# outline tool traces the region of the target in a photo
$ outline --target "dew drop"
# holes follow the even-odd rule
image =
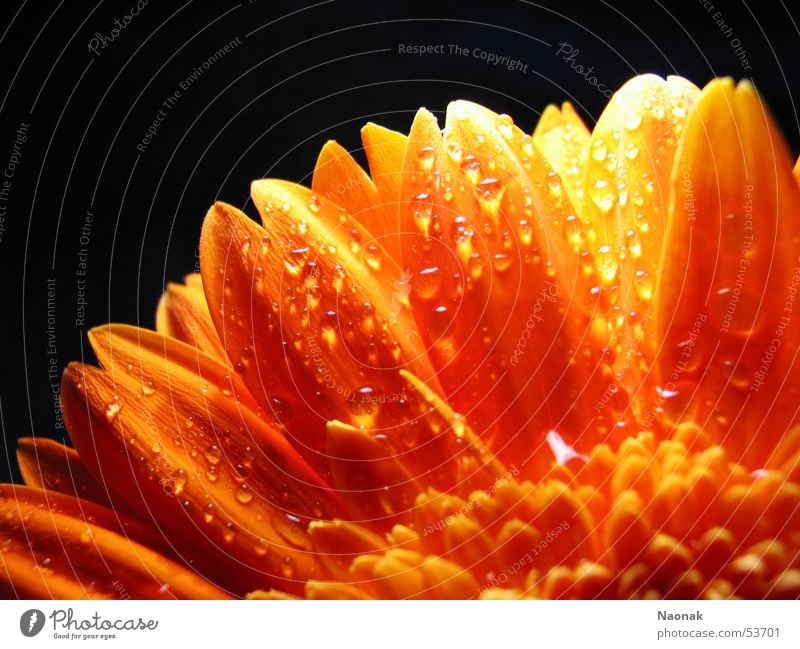
[[[379,271],[381,267],[383,256],[381,248],[374,244],[367,246],[365,250],[364,257],[365,261],[370,268],[375,271]]]
[[[242,504],[249,504],[253,499],[253,494],[248,485],[243,483],[236,489],[235,496],[237,501]]]
[[[118,396],[115,395],[112,401],[106,405],[105,414],[106,420],[110,423],[117,417],[119,413],[122,408],[122,404]]]
[[[615,193],[613,189],[606,180],[599,179],[590,187],[590,196],[595,205],[604,213],[608,212],[613,206],[615,199]]]
[[[417,160],[418,168],[423,171],[431,171],[433,168],[435,160],[435,151],[434,147],[428,146],[421,147],[417,153]]]
[[[634,160],[638,155],[639,149],[636,145],[632,143],[628,143],[625,148],[625,152],[624,153],[626,158],[630,160]]]
[[[183,469],[179,469],[176,473],[174,480],[173,487],[173,491],[174,495],[179,496],[183,491],[185,487],[187,481],[185,472]]]
[[[525,134],[520,138],[523,154],[529,158],[534,155],[534,150],[532,138],[530,135]]]
[[[528,220],[526,219],[520,219],[518,226],[518,235],[520,242],[523,246],[530,246],[532,242],[533,238],[533,229]]]
[[[624,124],[625,128],[631,131],[638,129],[641,124],[642,119],[641,114],[637,111],[633,110],[628,112],[624,120]]]
[[[273,416],[279,423],[288,423],[293,417],[293,410],[290,404],[283,398],[276,396],[271,396],[269,399],[270,408]]]
[[[206,460],[212,467],[220,462],[222,456],[222,452],[220,448],[215,444],[207,448],[204,456]]]
[[[572,214],[565,218],[563,227],[565,235],[569,244],[572,246],[575,251],[581,251],[585,246],[585,240],[583,226],[580,218]]]
[[[509,269],[512,264],[513,260],[511,256],[507,254],[502,252],[498,252],[493,255],[492,260],[493,265],[494,269],[498,272],[504,272]]]
[[[477,190],[478,198],[483,201],[492,203],[499,202],[504,192],[504,186],[497,178],[489,177],[482,180],[478,185]]]
[[[619,266],[618,257],[609,245],[601,245],[598,250],[597,268],[600,277],[604,284],[611,284],[616,278]]]
[[[424,301],[433,299],[439,292],[441,285],[441,273],[438,267],[432,266],[422,270],[414,277],[414,281],[412,286],[416,297]]]
[[[463,157],[463,149],[459,143],[451,141],[447,145],[447,152],[450,158],[456,163],[460,163]]]
[[[294,575],[295,571],[295,563],[293,558],[287,555],[283,557],[281,564],[281,572],[283,576],[288,579]]]
[[[236,534],[236,530],[232,522],[228,522],[223,529],[223,540],[227,543],[231,543],[234,539]]]
[[[446,335],[451,324],[451,316],[450,312],[446,306],[440,305],[433,309],[430,314],[427,321],[429,332],[433,338],[438,338]]]
[[[598,162],[602,162],[606,158],[608,151],[608,147],[605,141],[601,140],[596,140],[592,145],[591,151],[591,155],[592,159]]]
[[[478,252],[472,252],[468,259],[468,268],[470,276],[473,280],[479,279],[482,274],[484,263],[482,255]]]
[[[269,544],[267,540],[263,538],[258,538],[253,547],[253,550],[256,555],[262,557],[266,555],[269,549]]]
[[[466,178],[473,185],[477,183],[481,172],[481,164],[479,159],[475,156],[471,154],[468,154],[461,160],[460,167]]]
[[[513,133],[513,120],[509,115],[505,114],[500,114],[496,119],[495,124],[498,131],[502,134],[505,139],[510,139]]]

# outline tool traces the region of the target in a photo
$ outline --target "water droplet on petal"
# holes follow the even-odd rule
[[[616,198],[614,190],[606,180],[599,179],[594,182],[590,189],[590,196],[595,205],[604,213],[609,211],[612,207]]]
[[[438,267],[432,266],[420,271],[415,277],[412,285],[416,297],[424,301],[433,299],[439,292],[441,285],[441,273]]]
[[[466,178],[473,185],[477,183],[479,179],[481,170],[481,164],[479,159],[475,156],[471,154],[468,154],[461,160],[460,167]]]
[[[435,161],[435,154],[436,152],[434,148],[430,146],[424,146],[426,147],[421,147],[417,153],[417,158],[418,168],[423,171],[431,171]]]
[[[208,463],[213,466],[219,463],[222,456],[222,452],[220,448],[216,444],[209,447],[206,451],[204,455]]]
[[[378,245],[372,244],[365,248],[364,258],[368,266],[375,271],[379,271],[381,267],[383,256],[381,248]]]
[[[494,269],[498,272],[503,272],[509,269],[512,264],[513,260],[511,256],[505,253],[499,252],[494,254],[492,260]]]
[[[459,163],[461,162],[463,155],[463,150],[460,144],[456,142],[450,141],[447,145],[447,152],[450,157],[454,162]]]
[[[295,563],[293,558],[289,556],[284,556],[281,565],[281,572],[283,576],[288,579],[294,575],[295,569]]]
[[[250,503],[253,499],[253,494],[247,484],[243,483],[236,489],[235,496],[237,501],[242,504],[246,504]]]
[[[273,416],[279,423],[288,423],[293,417],[293,410],[290,404],[284,399],[277,396],[271,396],[269,399],[270,408]]]
[[[223,529],[223,540],[227,543],[231,543],[234,539],[236,534],[236,530],[232,522],[228,522]]]
[[[606,158],[608,151],[608,147],[604,140],[596,140],[592,145],[591,151],[591,155],[592,159],[598,162],[602,162]]]
[[[509,115],[505,114],[500,114],[496,119],[495,125],[498,130],[506,139],[510,139],[513,133],[513,120]]]
[[[114,396],[114,399],[106,405],[105,414],[106,420],[110,423],[116,418],[122,408],[122,404],[118,396]]]
[[[631,131],[638,129],[641,124],[642,118],[640,112],[633,110],[628,113],[624,119],[624,124],[625,128]]]

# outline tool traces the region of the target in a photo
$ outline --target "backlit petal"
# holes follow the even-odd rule
[[[397,258],[398,241],[396,235],[396,205],[385,202],[374,182],[345,149],[335,142],[329,140],[321,151],[316,164],[311,187],[312,191],[344,209],[370,233],[383,247],[387,253]]]
[[[682,421],[696,421],[706,435],[724,444],[733,459],[757,468],[767,462],[778,440],[795,420],[797,393],[796,351],[800,338],[794,299],[800,283],[798,215],[800,211],[800,195],[791,173],[791,163],[783,141],[751,85],[745,81],[736,87],[730,79],[713,81],[703,91],[685,125],[671,177],[672,194],[671,213],[661,260],[656,298],[659,353],[656,416],[668,428]]]
[[[520,463],[550,461],[543,443],[548,430],[559,426],[573,443],[592,425],[609,434],[617,423],[612,414],[600,413],[592,423],[584,415],[602,396],[602,381],[589,379],[597,371],[601,355],[587,322],[592,310],[592,264],[581,245],[575,247],[563,233],[575,216],[560,179],[527,137],[510,120],[469,102],[456,102],[449,107],[444,139],[432,114],[420,110],[412,126],[403,174],[403,263],[411,270],[411,300],[420,330],[426,338],[448,399],[501,457],[512,457]]]
[[[106,492],[95,480],[87,469],[76,450],[51,439],[40,437],[34,438],[21,438],[18,442],[17,458],[23,479],[28,486],[51,490],[81,498],[105,505],[109,504]]]
[[[199,273],[185,276],[185,284],[169,283],[159,303],[156,315],[156,330],[163,335],[185,342],[220,360],[225,361],[226,357],[210,315]]]
[[[572,205],[578,210],[582,208],[584,173],[585,165],[591,134],[570,103],[565,101],[560,110],[555,104],[546,107],[533,133],[533,143],[559,175]],[[576,216],[581,217],[580,211]]]
[[[653,346],[653,294],[670,200],[670,179],[676,147],[687,115],[699,91],[693,84],[679,77],[669,77],[666,81],[655,75],[643,75],[634,78],[616,92],[594,128],[585,165],[583,206],[581,213],[588,241],[598,269],[598,285],[606,306],[599,315],[610,336],[609,346],[613,355],[613,385],[634,396],[638,392],[655,352]],[[632,402],[639,418],[645,416],[649,403],[645,397]]]
[[[13,596],[26,599],[140,598],[145,599],[199,598],[214,599],[227,598],[226,594],[190,570],[176,563],[144,544],[154,535],[131,521],[122,522],[119,514],[97,505],[58,494],[10,485],[1,485],[0,490],[0,536],[4,539],[0,559],[0,591],[5,586]]]
[[[315,560],[308,554],[304,522],[338,510],[331,492],[284,438],[282,431],[264,417],[239,381],[220,363],[189,346],[148,331],[119,325],[92,330],[89,338],[105,370],[76,365],[68,366],[62,384],[62,407],[76,448],[97,480],[109,486],[116,500],[168,531],[177,548],[214,577],[242,592],[271,583],[285,590],[300,589],[304,580],[315,573]]]

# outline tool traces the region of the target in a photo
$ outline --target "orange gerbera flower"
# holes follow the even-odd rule
[[[0,586],[6,594],[27,597],[444,597],[800,597],[800,436],[797,377],[800,197],[786,146],[751,85],[716,79],[701,91],[685,79],[635,77],[615,95],[591,134],[568,104],[548,107],[531,137],[507,117],[463,100],[449,105],[444,131],[430,112],[420,109],[407,136],[370,124],[362,132],[370,176],[334,141],[322,148],[310,189],[279,180],[254,181],[251,194],[263,226],[228,204],[216,203],[205,218],[200,245],[201,273],[168,288],[158,308],[157,333],[119,324],[96,328],[88,336],[103,369],[71,363],[62,380],[62,407],[75,450],[42,438],[21,440],[18,459],[27,487],[5,485],[0,492]]]

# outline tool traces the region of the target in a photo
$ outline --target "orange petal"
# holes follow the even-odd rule
[[[369,166],[372,179],[376,186],[387,212],[391,217],[388,226],[390,232],[396,232],[398,223],[397,218],[397,209],[400,196],[400,189],[402,178],[402,165],[408,138],[403,134],[369,122],[361,131],[362,142]],[[387,246],[390,251],[399,255],[399,251]]]
[[[358,522],[385,531],[399,520],[398,516],[409,511],[413,505],[415,496],[423,488],[393,456],[392,449],[370,432],[336,421],[328,423],[328,450],[335,485],[348,506],[348,510],[360,518]]]
[[[311,523],[309,527],[309,533],[315,551],[324,567],[328,577],[339,581],[348,582],[352,581],[353,576],[350,572],[350,566],[352,562],[358,555],[368,553],[381,551],[387,546],[383,538],[361,525],[338,520],[336,521],[316,521]]]
[[[372,599],[364,590],[346,583],[336,582],[327,582],[314,580],[310,580],[306,586],[306,598],[314,600],[349,600]]]
[[[284,590],[300,590],[303,582],[317,570],[304,531],[308,520],[326,517],[338,511],[334,495],[284,438],[282,432],[265,418],[237,378],[229,375],[226,367],[192,347],[147,331],[120,325],[111,325],[91,331],[90,341],[105,370],[73,364],[67,368],[62,383],[62,405],[69,430],[76,447],[93,475],[113,492],[113,498],[167,530],[183,554],[241,593],[271,584]]]
[[[96,482],[75,450],[51,439],[40,437],[18,439],[17,459],[23,479],[27,485],[86,499],[108,506],[109,502],[105,490]]]
[[[185,284],[169,283],[159,303],[156,316],[156,330],[163,335],[185,342],[222,361],[226,361],[225,353],[211,318],[202,285],[202,281],[198,272],[185,276]]]
[[[666,81],[655,75],[641,75],[627,82],[614,96],[604,111],[593,132],[585,167],[583,204],[581,214],[588,242],[598,268],[598,285],[607,306],[598,316],[611,338],[609,345],[613,363],[613,383],[621,390],[634,394],[638,391],[655,351],[652,345],[652,302],[654,285],[663,242],[670,195],[670,174],[677,144],[686,116],[700,90],[681,77],[669,77]],[[645,398],[633,403],[640,406],[638,416],[643,417],[650,405]]]
[[[374,182],[346,150],[333,140],[325,144],[319,155],[314,172],[312,183],[312,191],[343,208],[381,244],[388,254],[398,259],[398,240],[396,234],[396,208],[393,204],[385,205]]]
[[[544,156],[560,177],[571,202],[576,209],[581,209],[583,194],[583,180],[586,158],[591,134],[570,103],[565,101],[560,110],[556,105],[547,105],[533,133],[533,144]]]
[[[29,599],[129,598],[152,599],[189,598],[212,599],[226,598],[227,594],[190,570],[168,559],[144,544],[154,535],[131,521],[121,523],[119,514],[103,507],[63,495],[12,485],[1,485],[0,490],[0,535],[4,540],[3,550],[0,554],[0,586],[18,598]]]
[[[668,425],[693,419],[713,441],[723,442],[731,460],[752,467],[764,466],[781,436],[796,419],[797,379],[794,358],[800,338],[800,329],[794,324],[794,297],[800,285],[800,271],[797,257],[800,241],[797,225],[800,201],[785,143],[750,83],[744,82],[735,87],[730,79],[712,81],[703,91],[685,125],[673,169],[671,212],[662,254],[656,298],[657,343],[661,345],[658,366],[659,406]]]
[[[259,180],[252,184],[253,199],[275,249],[264,262],[263,289],[279,307],[276,316],[291,343],[290,351],[303,362],[305,374],[311,373],[324,400],[331,403],[337,418],[362,426],[394,425],[405,385],[398,372],[399,368],[408,368],[419,376],[434,381],[433,372],[403,295],[389,290],[391,284],[401,281],[402,273],[377,239],[370,240],[369,234],[342,209],[300,186],[278,180]]]
[[[597,369],[602,347],[587,339],[587,319],[592,309],[587,274],[593,268],[561,233],[573,211],[560,180],[528,136],[514,126],[510,119],[468,102],[455,102],[449,107],[444,140],[433,115],[420,110],[412,126],[403,170],[403,263],[411,272],[411,300],[419,328],[430,347],[447,397],[501,458],[523,463],[531,458],[547,467],[552,457],[543,442],[550,428],[561,427],[571,442],[579,438],[590,423],[585,415],[602,396],[601,381],[588,379]],[[617,420],[601,412],[594,421],[608,433]]]
[[[287,428],[291,442],[318,471],[327,471],[323,455],[325,444],[325,422],[335,416],[333,405],[324,399],[313,374],[313,365],[306,366],[292,351],[293,333],[283,326],[279,305],[280,289],[273,295],[268,291],[264,279],[265,273],[273,273],[273,240],[263,229],[234,207],[218,202],[209,210],[203,225],[200,246],[201,269],[212,318],[229,359],[251,393],[271,418]]]
[[[800,157],[798,157],[793,170],[793,174],[799,186],[800,184]]]

